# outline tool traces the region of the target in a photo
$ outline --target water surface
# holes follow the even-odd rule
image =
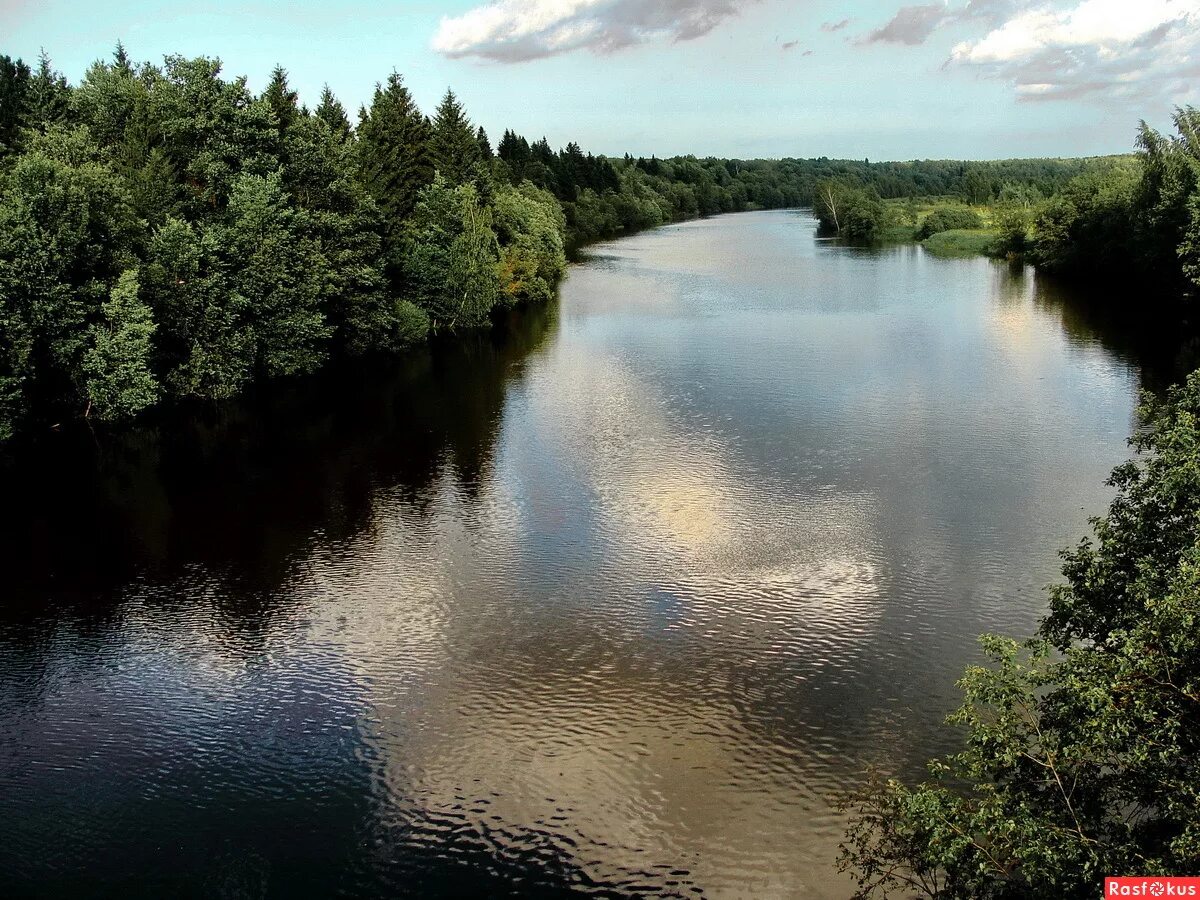
[[[1148,354],[1107,332],[1027,271],[983,259],[939,260],[912,246],[872,252],[817,240],[809,214],[771,211],[686,223],[600,246],[571,271],[558,306],[519,317],[494,334],[435,348],[378,371],[359,369],[268,388],[232,407],[173,417],[130,434],[50,437],[0,470],[6,506],[0,541],[8,585],[0,613],[0,868],[9,896],[263,896],[529,894],[845,897],[848,887],[831,869],[842,824],[830,801],[873,764],[909,777],[956,739],[941,721],[958,700],[954,684],[982,631],[1032,632],[1058,567],[1055,551],[1079,538],[1110,497],[1103,478],[1123,458]]]

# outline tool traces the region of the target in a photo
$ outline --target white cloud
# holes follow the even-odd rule
[[[1128,99],[1142,101],[1148,98],[1175,95],[1195,84],[1200,46],[1200,0],[1084,0],[1066,9],[1044,6],[1022,11],[998,25],[978,40],[962,42],[953,49],[952,62],[1013,83],[1021,99],[1050,100],[1094,96],[1108,100]]]
[[[702,36],[755,0],[496,0],[455,17],[443,17],[432,42],[433,49],[450,57],[472,56],[502,62],[515,62],[545,57],[577,49],[609,52],[659,37],[680,41]]]

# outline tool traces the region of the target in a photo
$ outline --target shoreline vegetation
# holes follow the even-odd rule
[[[1136,281],[1161,296],[1184,300],[1200,289],[1200,200],[1197,195],[1200,166],[1200,113],[1193,107],[1176,109],[1173,136],[1161,134],[1141,122],[1133,155],[1087,159],[1087,169],[1052,187],[1028,181],[989,182],[973,174],[953,196],[913,196],[902,199],[884,197],[872,183],[845,178],[826,181],[817,186],[814,210],[825,232],[853,242],[886,244],[916,241],[940,256],[979,254],[1026,261],[1046,272],[1082,280]]]
[[[895,240],[918,234],[937,253],[994,252],[997,232],[1007,252],[1032,254],[1039,265],[1067,270],[1075,257],[1090,257],[1094,215],[1114,215],[1112,206],[1073,202],[1072,196],[1102,182],[1115,203],[1133,191],[1136,170],[1175,159],[1178,143],[1144,131],[1139,158],[881,162],[819,159],[609,158],[506,131],[495,146],[449,89],[431,116],[422,112],[396,72],[379,84],[355,121],[327,87],[314,109],[301,104],[280,66],[261,95],[250,92],[244,77],[226,77],[218,59],[170,56],[160,65],[134,62],[119,44],[109,60],[95,62],[77,85],[68,84],[44,53],[35,65],[0,55],[0,443],[56,422],[122,423],[159,404],[228,399],[259,379],[309,374],[335,359],[399,352],[432,336],[487,327],[505,310],[552,299],[573,248],[661,224],[733,211],[812,206],[826,227],[848,240]],[[1175,238],[1181,212],[1172,206],[1161,229]],[[926,209],[928,197],[953,198]]]

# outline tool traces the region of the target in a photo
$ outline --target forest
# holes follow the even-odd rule
[[[1179,111],[1179,136],[1169,139],[1143,126],[1136,158],[881,162],[816,159],[611,158],[584,152],[574,141],[559,150],[507,130],[495,145],[449,89],[431,116],[420,110],[399,73],[388,75],[354,119],[327,87],[314,110],[302,104],[279,66],[261,95],[251,93],[245,77],[226,77],[218,59],[170,56],[160,65],[136,63],[119,44],[110,60],[95,62],[76,86],[68,83],[44,53],[34,65],[0,55],[0,441],[32,421],[78,416],[102,423],[125,420],[166,399],[227,399],[256,379],[312,373],[332,358],[397,352],[432,335],[485,326],[503,310],[552,298],[571,249],[596,240],[693,217],[745,210],[814,205],[823,224],[849,239],[870,240],[889,224],[885,200],[933,196],[999,205],[1005,248],[1053,271],[1145,271],[1180,293],[1200,280],[1200,214],[1196,199],[1197,113]],[[921,228],[962,228],[949,211],[925,219]]]

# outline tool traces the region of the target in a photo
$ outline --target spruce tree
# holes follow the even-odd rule
[[[476,140],[479,150],[480,157],[486,161],[490,161],[495,157],[487,133],[483,127],[479,126],[476,133]]]
[[[66,121],[69,114],[69,103],[70,89],[64,76],[53,69],[50,58],[44,49],[40,52],[37,73],[29,80],[29,88],[27,96],[28,125],[43,130],[50,125]]]
[[[319,104],[316,110],[316,117],[324,121],[339,139],[344,140],[349,138],[351,131],[351,125],[344,106],[336,98],[328,84],[323,87]]]
[[[17,149],[19,130],[25,123],[30,78],[31,74],[29,67],[20,59],[12,59],[6,55],[0,55],[0,157]]]
[[[287,72],[282,66],[276,65],[272,72],[271,80],[263,93],[262,97],[268,104],[278,123],[280,132],[285,131],[299,117],[298,94],[289,87]]]
[[[461,184],[468,180],[475,165],[480,159],[480,149],[476,134],[461,105],[454,93],[448,89],[436,112],[433,125],[432,151],[435,168],[452,184]]]
[[[421,189],[432,182],[434,170],[430,150],[430,125],[421,113],[398,73],[393,73],[384,85],[377,86],[370,107],[361,113],[357,144],[360,174],[364,184],[382,212],[389,249],[394,248],[404,222],[414,209]]]

